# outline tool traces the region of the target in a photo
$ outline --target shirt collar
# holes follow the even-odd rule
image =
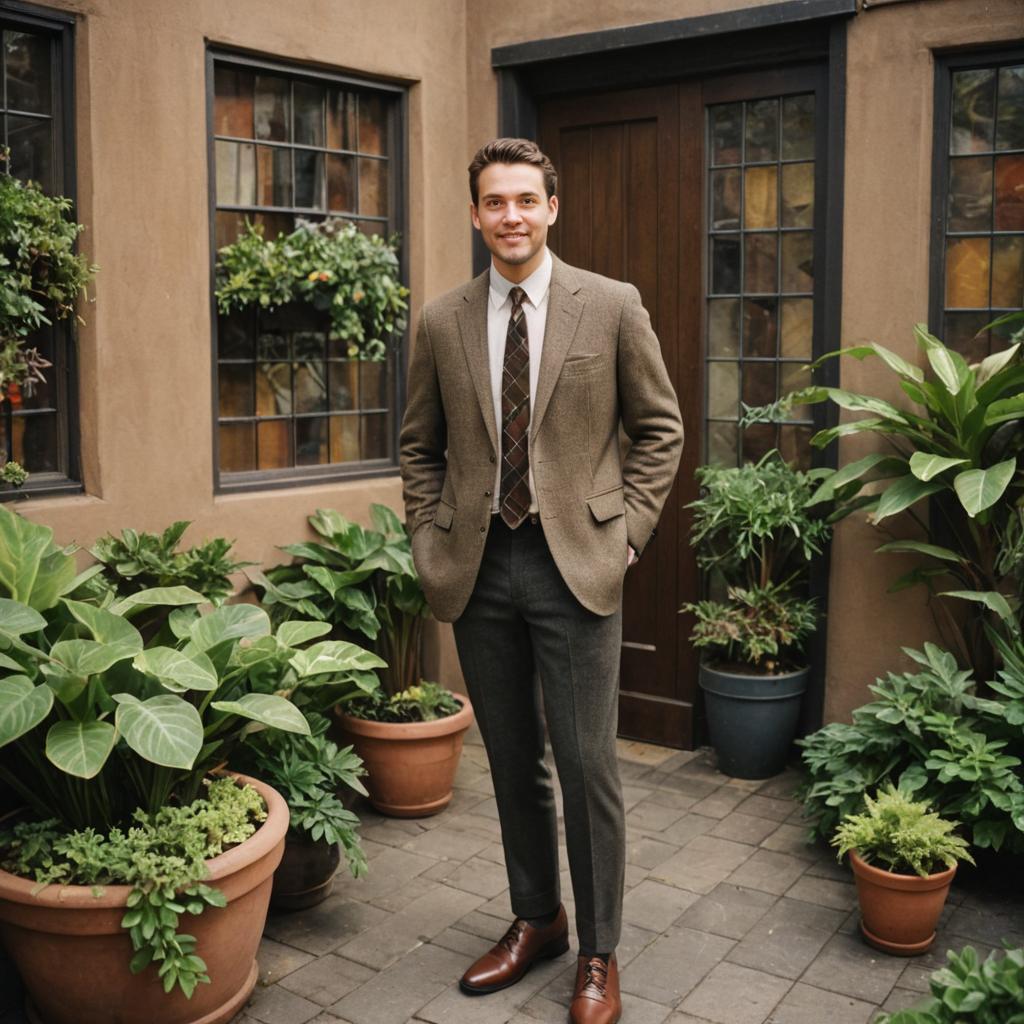
[[[539,267],[519,285],[524,291],[528,300],[536,310],[544,300],[550,285],[553,264],[550,251],[545,248],[544,259]],[[490,268],[490,284],[489,295],[491,304],[497,309],[508,301],[509,294],[515,284],[500,274],[492,262]]]

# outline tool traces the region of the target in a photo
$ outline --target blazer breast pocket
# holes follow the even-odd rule
[[[568,356],[563,364],[561,376],[569,378],[589,378],[599,373],[605,368],[607,361],[606,356],[601,353],[581,353],[576,355]]]

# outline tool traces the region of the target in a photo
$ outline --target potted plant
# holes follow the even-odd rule
[[[368,768],[366,784],[373,805],[384,814],[416,818],[441,811],[450,801],[464,734],[472,722],[472,709],[466,697],[422,681],[422,625],[429,611],[413,562],[408,532],[391,509],[375,504],[371,508],[372,529],[367,529],[332,510],[320,510],[308,521],[321,539],[283,547],[298,560],[251,577],[264,591],[263,601],[276,621],[298,614],[328,621],[339,634],[364,638],[387,664],[381,673],[384,699],[363,697],[336,710],[344,742],[351,743]]]
[[[246,1000],[257,978],[254,958],[288,821],[286,805],[269,787],[254,783],[268,818],[249,839],[233,828],[223,835],[226,852],[207,861],[209,845],[189,843],[187,863],[164,844],[155,857],[139,828],[124,829],[141,816],[161,830],[182,831],[159,817],[169,807],[194,818],[210,772],[229,760],[246,733],[263,727],[308,735],[307,719],[289,697],[303,686],[362,686],[372,692],[379,659],[355,645],[329,641],[303,646],[323,633],[322,623],[288,622],[273,630],[266,612],[252,605],[226,605],[202,613],[203,596],[185,587],[154,588],[96,604],[67,597],[83,584],[70,553],[55,546],[51,531],[0,508],[0,618],[0,778],[23,799],[26,818],[58,833],[52,847],[60,852],[113,841],[118,872],[97,868],[110,886],[72,884],[40,888],[36,881],[0,871],[0,936],[15,961],[35,1008],[51,1024],[145,1018],[156,1022],[227,1021]],[[200,912],[211,900],[189,892],[200,881],[214,881],[227,906],[205,911],[190,929],[195,942],[177,930],[180,914]],[[145,641],[132,621],[152,607],[170,608],[167,633]],[[161,926],[136,919],[132,893],[143,891]],[[193,878],[197,855],[209,877]],[[164,854],[180,869],[170,872]]]
[[[264,238],[262,225],[249,224],[235,242],[218,250],[215,294],[221,314],[251,306],[269,310],[296,302],[305,303],[328,317],[331,338],[346,341],[348,358],[376,361],[387,359],[389,341],[405,329],[408,289],[401,284],[396,240],[364,235],[353,223],[337,217],[318,222],[300,221],[294,232],[271,240]]]
[[[861,930],[868,943],[892,955],[910,956],[925,952],[934,943],[936,927],[959,861],[974,862],[965,839],[953,833],[958,824],[930,811],[926,801],[914,801],[890,783],[873,798],[865,794],[866,812],[845,817],[832,840],[840,858],[849,852],[862,915]]]
[[[690,543],[697,548],[697,562],[706,573],[712,597],[681,608],[696,618],[690,640],[705,651],[698,680],[704,695],[711,740],[717,752],[720,771],[739,778],[768,778],[784,769],[795,733],[809,670],[803,659],[803,648],[816,627],[818,614],[814,601],[807,596],[809,565],[829,536],[829,524],[805,509],[816,475],[791,469],[775,451],[753,464],[737,467],[702,466],[696,471],[703,495],[688,506],[694,511]]]

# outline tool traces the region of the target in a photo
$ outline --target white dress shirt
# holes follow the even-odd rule
[[[501,442],[503,362],[512,304],[509,291],[517,285],[501,275],[492,262],[490,270],[490,282],[488,312],[488,343],[491,384],[499,446]],[[552,258],[547,249],[540,267],[518,285],[525,293],[523,308],[527,327],[529,346],[529,369],[531,414],[538,381],[548,304],[549,289],[552,271]],[[501,460],[499,451],[495,485],[493,492],[492,512],[498,512],[500,498]],[[531,463],[529,470],[530,512],[537,513],[537,504]]]

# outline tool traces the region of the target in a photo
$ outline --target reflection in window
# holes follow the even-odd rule
[[[246,220],[261,224],[269,238],[294,230],[297,217],[314,221],[337,215],[353,221],[366,233],[388,236],[399,227],[393,200],[391,124],[396,116],[396,96],[321,77],[314,80],[282,71],[257,69],[234,59],[217,59],[214,65],[214,138],[215,236],[218,249],[236,239]],[[301,306],[274,310],[246,310],[218,317],[219,470],[222,474],[281,471],[329,465],[394,461],[394,357],[381,364],[349,360],[344,344],[329,337],[327,315]]]
[[[947,166],[942,253],[942,326],[945,342],[975,362],[1003,342],[981,329],[1002,314],[1024,306],[1024,62],[1020,61],[952,71],[946,156]]]
[[[804,467],[810,466],[811,419],[739,427],[743,405],[762,406],[810,381],[804,367],[812,358],[812,337],[814,274],[815,124],[813,93],[708,106],[707,111],[709,266],[706,312],[706,460],[731,466],[756,459],[772,448],[779,448],[785,458]]]

